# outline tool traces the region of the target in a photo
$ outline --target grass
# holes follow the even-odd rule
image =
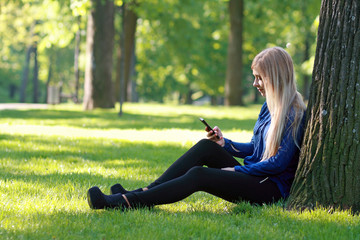
[[[196,193],[184,200],[173,204],[158,206],[151,210],[138,210],[123,212],[111,210],[102,210],[96,211],[89,209],[86,200],[86,192],[89,187],[97,185],[106,193],[112,184],[119,182],[129,189],[145,186],[159,176],[171,163],[204,135],[202,124],[196,119],[203,116],[212,126],[219,125],[226,135],[240,141],[250,140],[252,127],[255,123],[260,106],[256,105],[245,108],[235,107],[216,107],[176,106],[152,104],[126,104],[124,117],[118,119],[116,110],[98,110],[84,113],[78,105],[59,105],[46,110],[4,110],[0,112],[0,239],[192,239],[360,239],[360,217],[345,211],[336,211],[331,214],[324,208],[309,212],[285,211],[280,203],[271,205],[255,206],[245,203],[233,204],[202,192]]]

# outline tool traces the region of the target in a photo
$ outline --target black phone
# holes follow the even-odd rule
[[[217,139],[220,139],[218,135],[216,135],[215,131],[211,128],[213,127],[209,127],[211,126],[202,118],[199,118],[200,121],[211,131],[215,134]]]

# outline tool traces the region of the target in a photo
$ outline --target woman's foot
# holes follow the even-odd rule
[[[147,188],[141,188],[131,191],[127,191],[127,190],[123,188],[121,184],[118,183],[110,187],[110,193],[111,195],[120,193],[122,194],[131,193],[140,192],[148,190]]]
[[[91,209],[103,209],[106,207],[107,203],[104,195],[101,191],[97,186],[93,186],[95,187],[90,188],[87,193],[87,200],[89,205]]]
[[[125,195],[120,194],[108,195],[103,194],[101,190],[96,186],[91,188],[90,188],[87,193],[87,200],[89,205],[91,209],[95,209],[114,208],[119,208],[123,210],[130,207],[130,204],[125,196]]]
[[[121,194],[125,194],[129,192],[127,190],[123,188],[121,184],[118,183],[116,184],[112,186],[111,185],[110,192],[111,195],[121,193]]]

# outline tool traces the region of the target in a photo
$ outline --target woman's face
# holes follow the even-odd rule
[[[258,72],[254,69],[253,68],[253,73],[255,80],[254,78],[253,86],[256,87],[262,96],[265,97],[265,87],[264,82],[262,78]]]

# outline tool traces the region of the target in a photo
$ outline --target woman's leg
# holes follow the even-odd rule
[[[145,188],[146,190],[165,182],[183,175],[190,169],[195,166],[207,166],[213,168],[232,167],[241,164],[234,158],[225,150],[220,146],[212,141],[207,139],[202,139],[184,154],[177,160],[156,180]],[[112,186],[111,193],[129,193],[119,184],[115,184],[117,185]],[[131,192],[141,192],[143,189],[137,189]]]
[[[211,168],[215,168],[232,167],[241,164],[225,150],[220,146],[214,142],[210,140],[206,139],[202,139],[195,145],[191,148],[171,165],[161,176],[147,187],[149,189],[155,186],[173,179],[181,176],[188,172],[192,167],[197,166],[207,166]]]
[[[193,167],[187,173],[180,177],[168,181],[143,192],[125,194],[131,205],[136,206],[151,206],[176,202],[181,200],[198,191],[203,191],[219,197],[231,202],[235,202],[243,200],[258,204],[274,202],[282,198],[281,194],[276,184],[267,178],[248,175],[243,173],[237,172],[226,171],[218,169],[201,167]]]

